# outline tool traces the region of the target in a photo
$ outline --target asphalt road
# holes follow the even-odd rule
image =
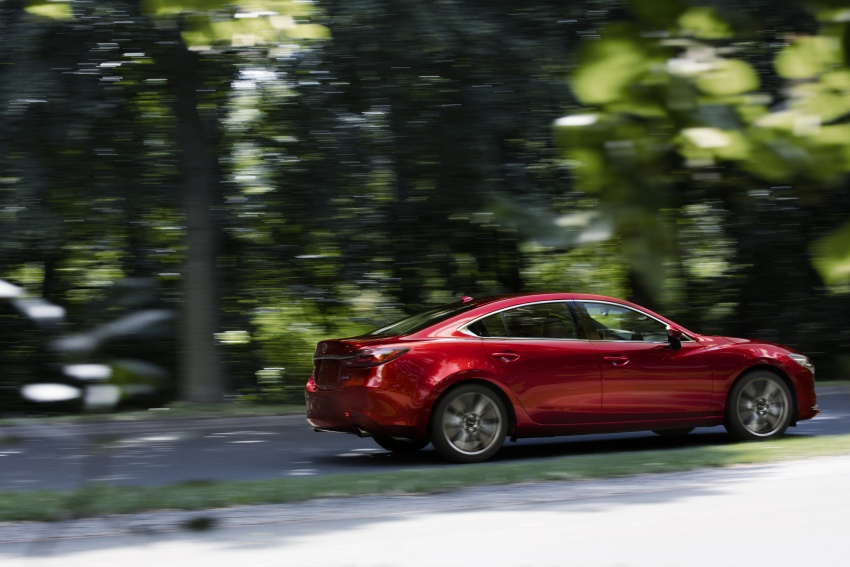
[[[357,473],[448,466],[429,448],[412,455],[391,454],[375,445],[373,441],[352,436],[313,432],[300,415],[256,418],[97,424],[49,424],[0,427],[0,490],[73,489],[95,482],[127,486],[137,485],[158,486],[184,482],[266,479],[293,476]],[[580,436],[508,442],[494,460],[526,460],[568,455],[691,446],[724,444],[730,442],[722,428],[707,428],[678,439],[663,438],[647,432],[604,436]],[[826,387],[819,391],[820,416],[789,430],[787,436],[812,436],[850,433],[850,389],[843,387]]]

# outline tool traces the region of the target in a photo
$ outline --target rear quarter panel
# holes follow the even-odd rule
[[[501,383],[491,360],[486,356],[481,338],[465,336],[417,341],[415,358],[403,356],[392,363],[393,380],[394,388],[401,389],[399,399],[413,400],[408,410],[420,436],[427,436],[431,410],[441,395],[456,384],[476,381],[486,383],[502,392],[509,406],[509,411],[514,411],[518,422],[523,423],[530,420],[521,409],[521,405],[511,390]]]

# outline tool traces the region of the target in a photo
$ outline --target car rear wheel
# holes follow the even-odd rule
[[[508,416],[506,408],[499,396],[490,388],[477,384],[471,384],[453,389],[439,401],[435,408],[431,427],[432,437],[431,442],[439,454],[449,460],[461,463],[471,463],[485,461],[494,455],[501,447],[507,434]]]
[[[379,446],[389,451],[397,453],[414,453],[424,448],[429,444],[428,440],[406,438],[404,437],[380,436],[376,436],[372,438]]]
[[[792,417],[792,398],[788,387],[780,377],[770,371],[755,371],[741,379],[731,390],[727,402],[725,428],[736,440],[766,440],[781,436],[790,424]]]

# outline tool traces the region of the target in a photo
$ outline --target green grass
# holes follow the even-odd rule
[[[552,459],[433,468],[382,473],[331,475],[316,477],[294,477],[252,482],[196,482],[158,488],[126,488],[96,485],[70,492],[42,491],[0,493],[0,521],[52,521],[71,518],[169,509],[196,510],[244,505],[293,502],[321,498],[387,494],[422,494],[448,491],[467,486],[617,477],[638,474],[680,471],[711,467],[764,463],[850,453],[850,435],[809,438],[787,438],[769,442],[719,445],[673,449],[558,457]]]

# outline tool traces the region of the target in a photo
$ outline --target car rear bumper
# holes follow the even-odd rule
[[[307,421],[315,430],[356,434],[360,436],[378,436],[421,437],[425,431],[419,431],[410,411],[409,404],[387,392],[365,387],[348,387],[330,391],[306,391]]]

